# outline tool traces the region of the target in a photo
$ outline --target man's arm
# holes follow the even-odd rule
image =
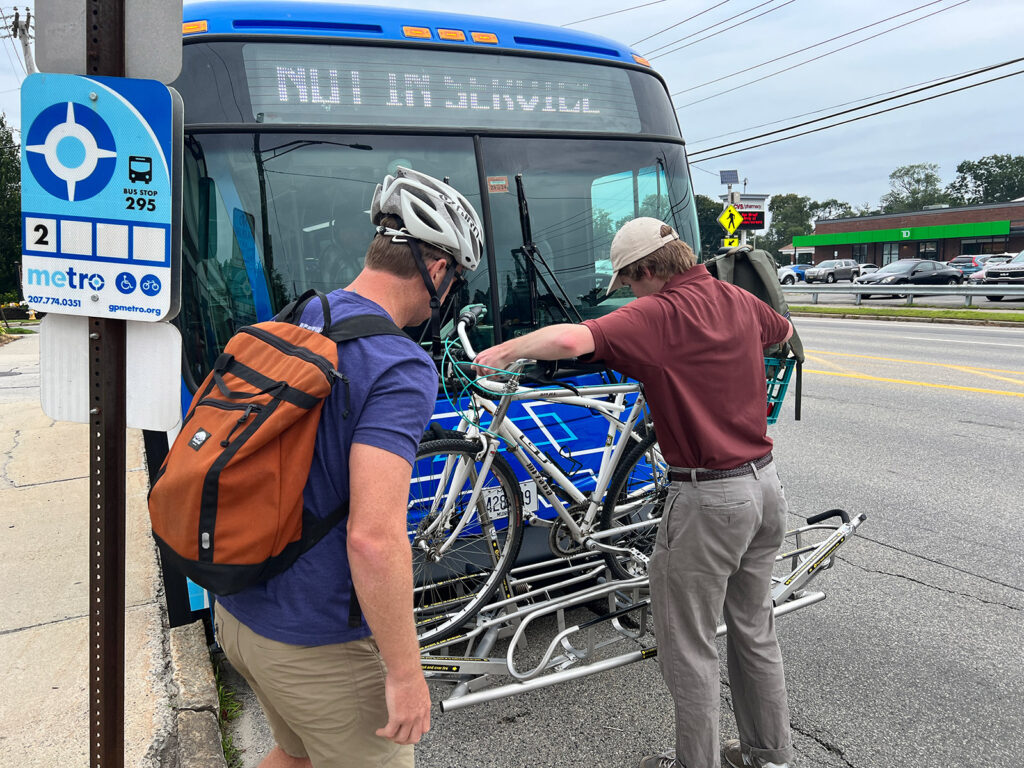
[[[529,334],[511,339],[479,353],[474,360],[476,370],[482,375],[493,373],[493,369],[503,369],[511,362],[518,359],[553,360],[577,357],[595,352],[594,338],[589,328],[583,325],[571,324],[559,324],[540,329]]]
[[[406,519],[411,467],[405,459],[382,449],[354,442],[349,459],[350,509],[347,526],[347,547],[352,578],[362,611],[378,644],[387,669],[386,694],[389,722],[376,734],[400,744],[415,744],[430,727],[430,695],[421,669],[419,647],[413,619],[413,587],[411,553],[406,527]]]

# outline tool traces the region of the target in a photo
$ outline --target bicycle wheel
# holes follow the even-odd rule
[[[653,552],[658,524],[661,518],[668,487],[668,466],[661,454],[654,431],[650,431],[626,453],[613,475],[601,514],[601,529],[605,530],[648,521],[649,525],[628,531],[603,541],[617,546],[636,549],[649,558]],[[605,560],[614,578],[627,579],[646,575],[646,567],[629,556],[616,553],[604,553]]]
[[[482,465],[476,458],[481,449],[481,441],[469,439],[440,439],[420,443],[413,469],[407,520],[409,540],[412,547],[414,586],[414,611],[420,644],[441,640],[453,634],[479,612],[505,578],[519,551],[523,532],[522,501],[519,483],[507,462],[498,454],[484,477],[477,503],[467,508]]]

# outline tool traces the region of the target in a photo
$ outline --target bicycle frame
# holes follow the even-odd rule
[[[592,535],[596,518],[613,473],[646,407],[646,401],[638,383],[599,385],[579,388],[579,395],[565,390],[519,389],[517,376],[513,376],[506,384],[497,403],[474,393],[470,394],[476,422],[463,416],[458,428],[469,437],[481,440],[486,454],[480,473],[482,477],[502,444],[524,469],[576,541],[582,542]],[[608,419],[609,425],[594,489],[588,494],[583,493],[573,481],[506,416],[511,401],[557,401],[586,408]],[[562,489],[576,504],[588,504],[581,525],[574,520],[567,505],[555,492],[552,483]],[[551,525],[556,524],[532,514],[528,519],[532,524]],[[484,429],[478,424],[484,413],[491,416],[490,424]],[[478,501],[479,487],[475,487],[468,508]],[[625,398],[635,392],[636,398],[631,406],[625,406]],[[603,399],[614,395],[614,400]],[[624,421],[618,417],[625,413]]]

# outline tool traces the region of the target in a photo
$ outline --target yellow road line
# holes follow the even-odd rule
[[[844,357],[849,357],[882,361],[904,363],[918,365],[943,367],[952,368],[957,370],[1001,373],[1024,376],[1024,372],[1000,369],[996,369],[967,366],[963,366],[947,363],[940,363],[893,358],[846,353],[842,353],[816,350],[805,350],[808,354],[812,353],[817,354]]]
[[[825,355],[837,357],[847,357],[888,362],[907,363],[905,364],[941,367],[955,371],[974,374],[991,379],[1016,384],[1024,385],[1024,379],[1018,379],[995,375],[993,374],[1004,373],[1019,376],[1024,376],[1024,372],[966,366],[949,363],[939,363],[854,354],[823,351],[814,351],[813,355],[808,350],[808,358],[824,364],[830,364],[841,370],[848,370],[834,363],[831,363],[815,355]]]
[[[1024,392],[1017,392],[968,387],[889,378],[877,377],[864,374],[846,373],[808,369],[804,368],[804,372],[809,373],[858,379],[887,383],[893,383],[924,387],[990,394],[1024,398]]]

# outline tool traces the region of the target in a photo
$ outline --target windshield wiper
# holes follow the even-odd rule
[[[522,174],[518,173],[515,177],[522,238],[523,240],[521,247],[512,251],[513,255],[522,254],[526,263],[527,279],[529,298],[530,322],[534,327],[537,323],[537,288],[536,281],[539,277],[545,288],[555,301],[568,323],[583,322],[581,316],[533,240],[531,222]],[[537,268],[538,263],[542,266],[558,291],[557,295],[546,278]]]

